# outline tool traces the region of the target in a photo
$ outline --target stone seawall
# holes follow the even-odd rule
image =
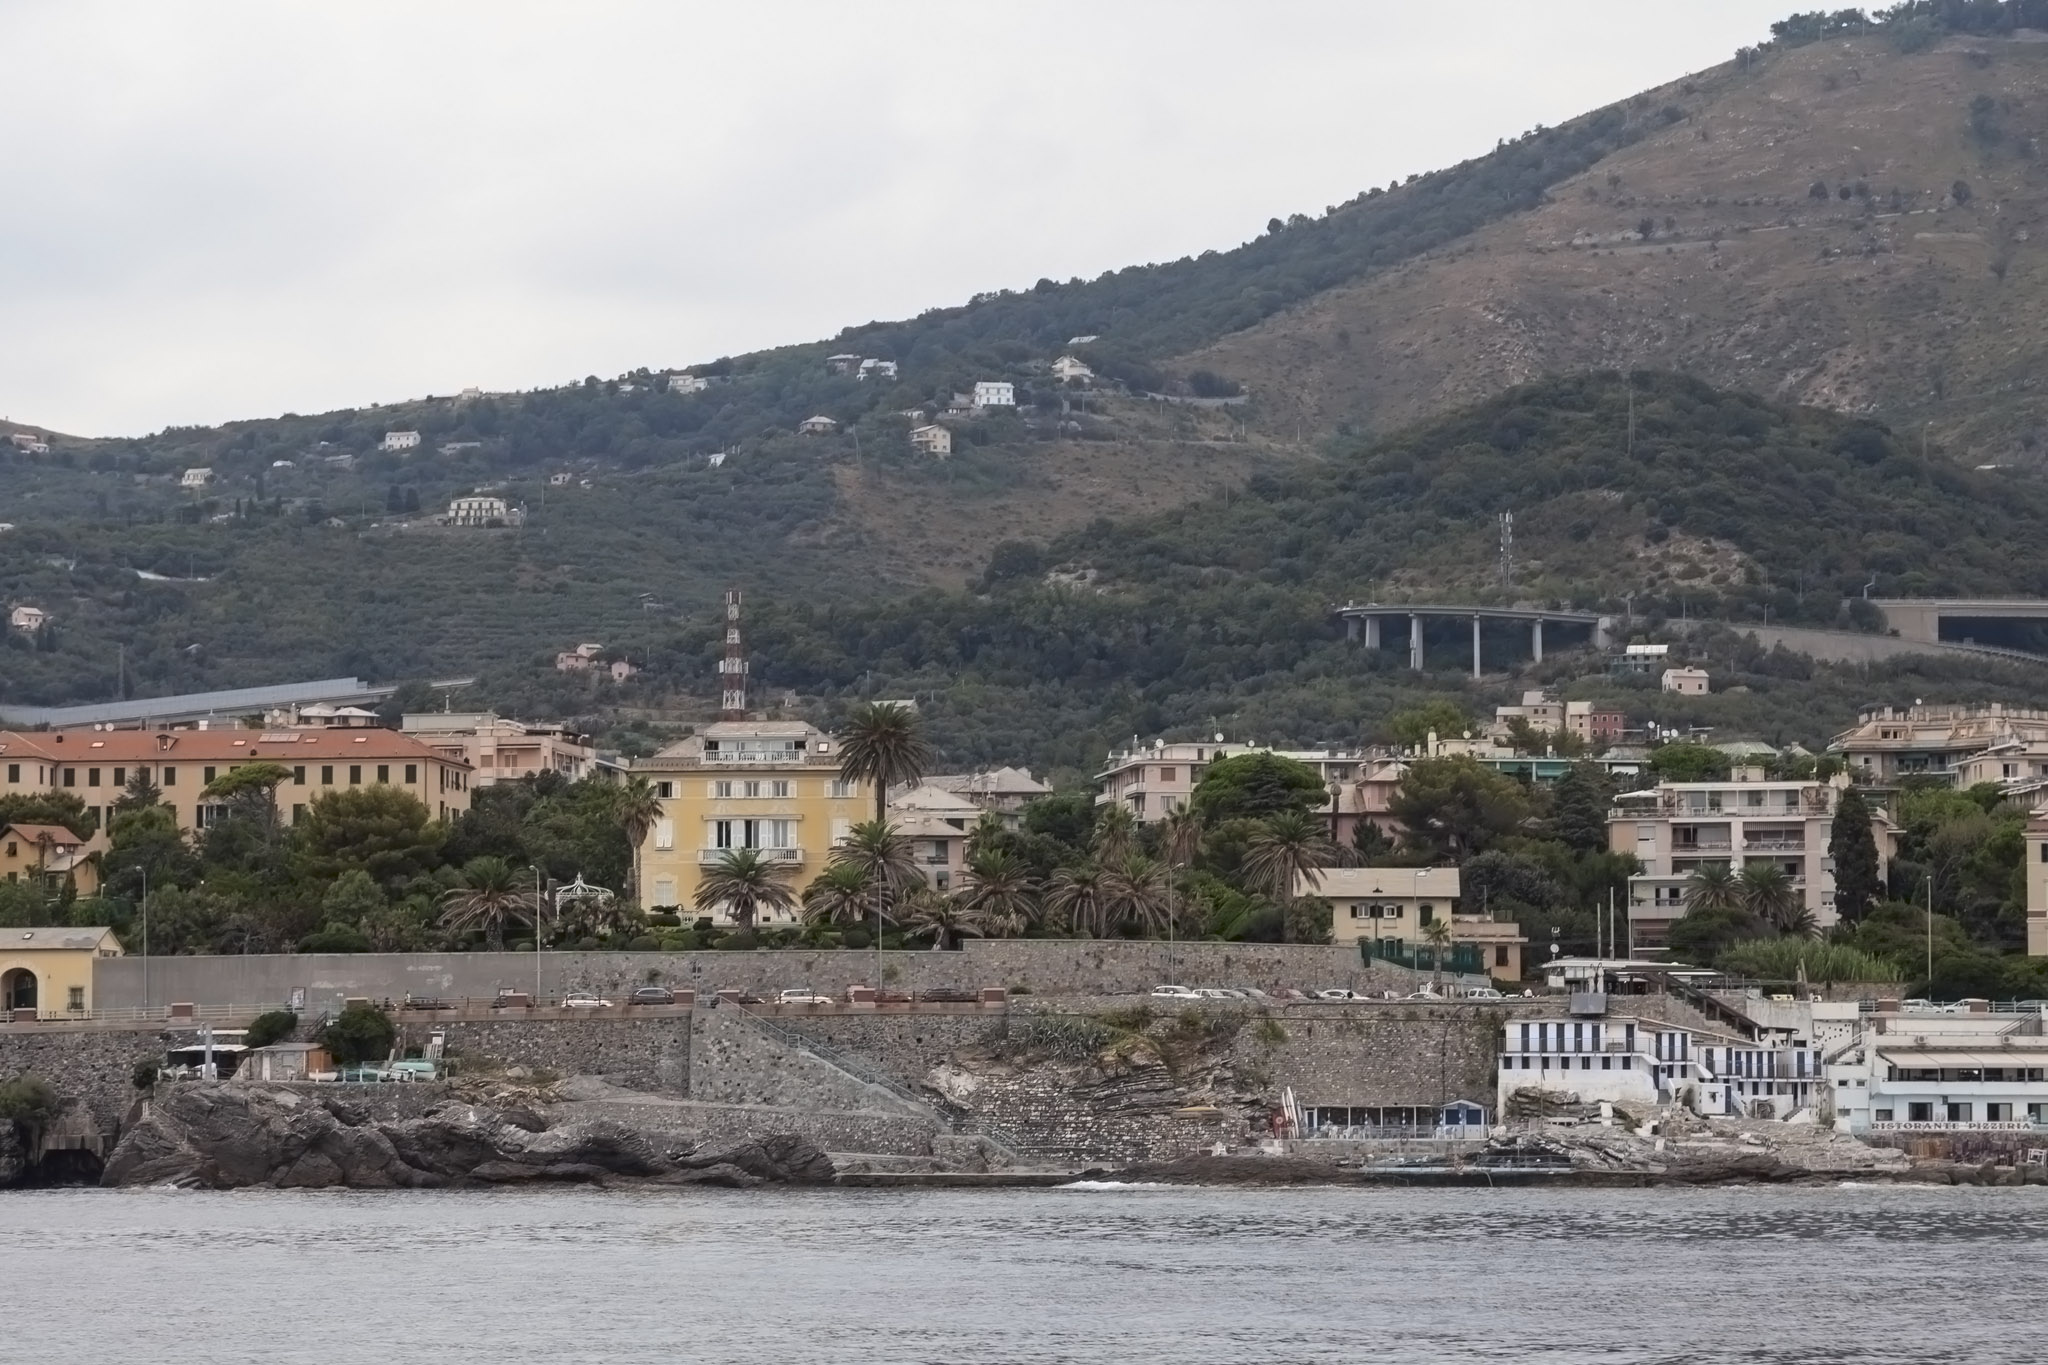
[[[308,1019],[337,1010],[348,997],[401,1000],[408,994],[485,1001],[504,988],[552,996],[585,989],[616,999],[642,984],[659,983],[709,994],[724,988],[765,994],[804,986],[843,997],[849,985],[873,983],[878,954],[851,950],[764,950],[749,952],[645,953],[545,953],[538,956],[514,953],[233,955],[151,958],[146,967],[148,1004],[159,1009],[170,1002],[269,1007],[292,1004]],[[1365,965],[1353,948],[1299,945],[1052,940],[970,940],[960,952],[902,951],[879,954],[884,985],[893,991],[977,990],[996,984],[1037,996],[1139,994],[1166,980],[1184,984],[1311,990],[1342,986],[1372,991],[1412,989],[1408,975]],[[103,1011],[143,1006],[145,962],[137,956],[96,961],[93,999]]]
[[[608,1017],[545,1020],[513,1018],[406,1024],[403,1029],[407,1044],[422,1044],[430,1031],[445,1030],[449,1049],[459,1069],[465,1059],[476,1058],[564,1075],[591,1075],[625,1088],[657,1093],[688,1094],[691,1088],[692,1019],[688,1011],[671,1015]]]
[[[893,1092],[858,1078],[832,1063],[788,1043],[747,1018],[738,1008],[728,1007],[700,1011],[695,1021],[690,1064],[690,1095],[693,1100],[732,1104],[911,1113],[929,1117]]]
[[[158,1030],[101,1029],[58,1025],[39,1025],[32,1030],[0,1030],[0,1080],[26,1073],[42,1078],[61,1094],[83,1100],[103,1133],[112,1134],[138,1096],[131,1079],[138,1060],[163,1060],[165,1044]]]
[[[711,1149],[774,1135],[799,1135],[829,1152],[930,1156],[942,1139],[938,1124],[930,1117],[908,1113],[709,1103],[689,1101],[658,1105],[621,1100],[578,1101],[561,1106],[561,1117],[570,1120],[602,1118],[617,1121],[643,1132],[671,1135],[681,1142]]]

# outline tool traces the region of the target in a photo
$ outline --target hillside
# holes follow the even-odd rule
[[[1713,382],[1790,401],[1878,414],[1966,464],[2041,465],[2048,412],[2038,378],[2048,357],[2048,171],[2048,33],[1951,35],[1913,52],[1885,33],[1774,47],[1638,99],[1674,113],[1672,120],[1549,188],[1540,207],[1483,226],[1448,246],[1310,299],[1172,363],[1224,372],[1265,396],[1267,418],[1384,431],[1547,373],[1625,366],[1682,369]]]

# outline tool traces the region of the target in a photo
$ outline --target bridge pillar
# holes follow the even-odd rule
[[[1472,618],[1472,659],[1471,666],[1472,676],[1476,681],[1481,675],[1481,617],[1476,614]]]
[[[1412,670],[1420,672],[1424,669],[1424,651],[1422,621],[1421,615],[1409,614],[1410,632],[1410,666]]]
[[[1365,647],[1369,650],[1378,651],[1381,647],[1381,618],[1374,616],[1364,617],[1364,639]]]
[[[1359,621],[1358,617],[1346,617],[1346,641],[1356,641],[1360,635]]]
[[[1539,617],[1532,625],[1532,647],[1533,661],[1540,664],[1543,659],[1543,620]]]

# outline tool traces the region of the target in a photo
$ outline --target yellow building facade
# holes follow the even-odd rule
[[[846,837],[854,824],[874,817],[873,786],[842,777],[834,737],[802,722],[721,721],[634,765],[634,772],[650,781],[662,810],[638,850],[642,901],[650,907],[677,907],[686,920],[696,915],[695,896],[704,872],[732,849],[755,848],[778,869],[793,892],[799,893],[824,869],[832,846]],[[758,925],[795,923],[796,913],[759,915]],[[708,911],[715,923],[730,922],[722,907]]]
[[[113,930],[103,927],[40,927],[21,929],[0,929],[0,1015],[10,1018],[22,1011],[31,1011],[40,1019],[85,1018],[93,1010],[93,970],[96,959],[124,955]]]

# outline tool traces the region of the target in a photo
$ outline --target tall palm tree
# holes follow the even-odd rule
[[[1021,933],[1038,916],[1037,885],[1026,865],[1014,854],[1001,848],[971,853],[967,863],[968,884],[963,894],[969,906],[979,916],[985,932],[1007,937]]]
[[[462,868],[460,885],[442,894],[442,926],[450,931],[465,934],[482,929],[493,951],[505,947],[505,927],[512,922],[534,921],[538,933],[536,909],[532,893],[524,888],[525,879],[502,858],[486,856],[473,859]]]
[[[740,932],[751,932],[756,915],[763,910],[790,910],[797,904],[797,898],[784,879],[786,874],[767,859],[758,848],[727,848],[702,876],[693,898],[696,910],[707,915],[722,907]]]
[[[631,846],[630,882],[627,898],[634,905],[640,904],[641,866],[641,848],[662,814],[662,805],[651,782],[643,776],[633,776],[619,789],[616,797],[615,814]]]
[[[869,781],[874,785],[877,823],[886,820],[889,793],[892,787],[917,781],[928,769],[934,754],[920,732],[914,712],[900,703],[862,703],[852,710],[840,733],[840,767],[843,777],[857,781]]]
[[[1423,940],[1430,945],[1432,952],[1432,992],[1441,995],[1443,954],[1452,942],[1452,929],[1450,923],[1443,919],[1436,919],[1421,929]]]
[[[1130,851],[1136,834],[1136,820],[1130,809],[1120,803],[1105,805],[1098,814],[1093,836],[1093,849],[1097,860],[1105,865],[1121,861]]]
[[[1173,935],[1179,918],[1178,883],[1201,848],[1205,832],[1203,817],[1192,806],[1183,805],[1168,814],[1163,824],[1161,850],[1169,871],[1167,921],[1169,936]]]
[[[977,854],[999,847],[1007,831],[1000,816],[992,811],[984,811],[970,832],[966,850],[970,858]]]
[[[1162,862],[1133,853],[1106,871],[1104,876],[1105,920],[1111,926],[1131,922],[1148,934],[1162,928],[1171,908],[1171,875]]]
[[[1107,889],[1103,872],[1093,863],[1055,869],[1045,899],[1046,911],[1064,921],[1070,933],[1080,936],[1099,937],[1105,925],[1107,904]]]
[[[1757,919],[1782,933],[1790,932],[1796,927],[1804,909],[1799,892],[1780,864],[1754,861],[1744,867],[1738,879],[1742,907]]]
[[[1714,863],[1697,867],[1686,880],[1682,894],[1682,902],[1687,913],[1727,912],[1742,908],[1743,897],[1734,872],[1725,864]]]
[[[1243,864],[1246,882],[1279,902],[1284,912],[1296,898],[1302,885],[1315,889],[1321,884],[1321,869],[1337,861],[1338,851],[1319,822],[1304,813],[1288,811],[1269,816],[1261,829],[1248,840]]]
[[[906,904],[905,924],[912,937],[932,937],[935,950],[947,950],[963,935],[980,935],[983,923],[972,908],[961,899],[928,889],[919,889],[910,896]]]
[[[858,925],[864,918],[872,901],[868,876],[862,868],[849,863],[838,863],[823,870],[803,892],[804,919],[809,923],[842,926]]]

